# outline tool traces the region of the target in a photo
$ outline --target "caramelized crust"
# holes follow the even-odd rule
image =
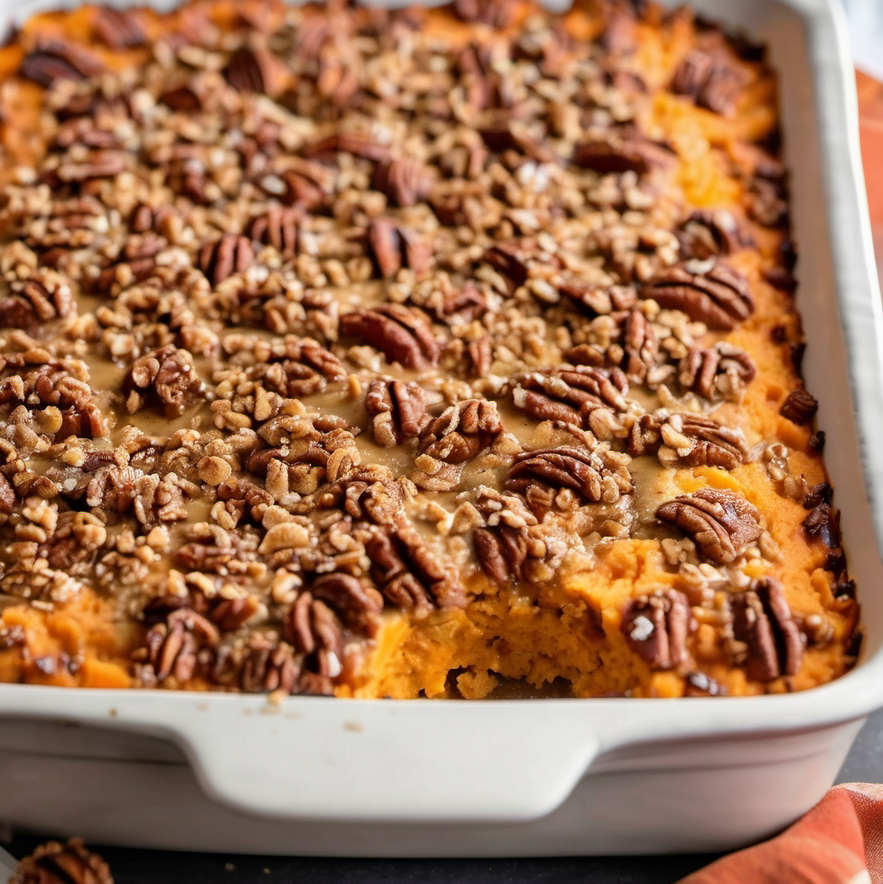
[[[0,681],[69,685],[154,687],[375,697],[687,696],[796,691],[830,681],[854,664],[858,617],[814,420],[817,404],[800,379],[801,329],[794,305],[786,173],[778,157],[776,82],[760,48],[680,11],[617,0],[578,0],[569,12],[555,16],[531,2],[460,2],[433,11],[194,0],[171,14],[90,7],[33,17],[0,53],[3,172],[0,221]]]

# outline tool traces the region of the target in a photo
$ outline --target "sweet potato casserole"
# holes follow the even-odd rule
[[[646,696],[749,694],[807,689],[843,674],[857,653],[857,611],[814,421],[817,403],[801,380],[802,333],[794,299],[786,172],[779,158],[776,82],[762,48],[692,15],[632,0],[580,0],[563,15],[520,0],[460,0],[433,11],[198,0],[171,14],[92,7],[34,17],[0,49],[3,176],[0,209],[0,681],[65,685],[157,687],[369,697]]]

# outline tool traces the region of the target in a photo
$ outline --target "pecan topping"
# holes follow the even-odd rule
[[[50,842],[39,846],[33,854],[23,859],[19,864],[14,875],[10,880],[10,884],[114,884],[108,865],[99,856],[86,849],[81,839],[72,839],[65,844]]]
[[[367,233],[368,245],[381,277],[393,277],[403,267],[409,267],[418,275],[424,273],[428,268],[431,257],[431,251],[423,240],[411,229],[399,224],[388,218],[374,218],[368,226]]]
[[[660,424],[646,414],[634,424],[630,432],[629,455],[639,456],[658,447],[658,456],[663,466],[711,466],[732,469],[742,463],[749,453],[748,446],[741,432],[721,425],[705,415],[679,413],[670,416]]]
[[[711,488],[704,488],[689,495],[683,495],[660,506],[656,511],[656,517],[660,520],[677,526],[693,539],[702,557],[718,565],[730,563],[740,556],[761,534],[758,511],[747,500],[734,492]]]
[[[615,503],[621,496],[633,492],[632,481],[627,469],[615,461],[609,453],[599,450],[592,451],[566,446],[558,448],[524,452],[517,456],[504,484],[507,489],[523,493],[538,481],[554,488],[568,488],[591,502]]]
[[[265,214],[255,217],[250,223],[247,231],[248,235],[252,240],[269,245],[286,258],[295,256],[298,251],[299,231],[302,215],[297,208],[272,205]]]
[[[521,582],[529,579],[529,563],[536,551],[528,533],[529,529],[537,524],[537,518],[530,510],[522,499],[516,495],[503,495],[485,488],[476,505],[485,518],[485,526],[476,528],[473,537],[476,555],[481,567],[490,578],[503,585],[509,585],[513,582]]]
[[[375,170],[372,186],[386,196],[392,205],[405,208],[415,205],[427,196],[432,182],[427,170],[421,163],[412,157],[400,157],[379,163]]]
[[[247,47],[242,47],[233,53],[224,71],[224,75],[231,86],[241,92],[266,93],[268,84],[267,59],[263,53],[258,53]]]
[[[183,608],[170,613],[165,622],[153,626],[148,632],[145,639],[145,647],[136,653],[136,658],[139,662],[143,660],[152,667],[153,676],[161,683],[172,676],[181,685],[185,684],[196,674],[198,665],[203,662],[206,650],[210,655],[218,645],[220,637],[217,628],[203,616],[190,609]]]
[[[688,657],[686,642],[691,626],[692,617],[689,604],[685,595],[675,590],[658,590],[650,595],[645,595],[631,601],[623,614],[622,630],[632,648],[655,670],[677,669],[687,663]]]
[[[371,574],[386,600],[394,606],[413,610],[422,615],[435,607],[462,607],[466,602],[465,594],[454,570],[446,566],[440,557],[428,547],[416,529],[400,516],[389,530],[375,529],[366,542],[366,550],[371,563]]]
[[[399,305],[389,304],[370,310],[359,310],[340,316],[340,333],[363,340],[380,350],[389,362],[398,362],[405,367],[421,370],[434,366],[438,361],[440,354],[440,347],[428,324],[419,312]]]
[[[818,401],[804,387],[798,387],[791,391],[780,408],[780,414],[797,425],[805,425],[811,423],[818,409]]]
[[[425,416],[425,395],[423,390],[418,384],[395,380],[374,379],[369,384],[365,399],[365,407],[372,420],[372,429],[375,440],[383,447],[393,447],[418,436]]]
[[[330,680],[340,674],[344,641],[342,624],[339,618],[327,604],[306,591],[301,592],[291,608],[285,624],[286,637],[292,644],[296,652],[306,657],[305,664],[310,670]]]
[[[692,97],[697,105],[717,113],[726,114],[733,110],[738,99],[744,82],[740,71],[728,64],[725,60],[707,52],[695,50],[687,55],[675,71],[671,86],[674,92]]]
[[[22,282],[13,284],[10,296],[0,300],[0,327],[19,328],[33,332],[41,325],[54,319],[69,315],[74,310],[74,299],[70,287],[61,279],[56,280],[37,277],[33,277]]]
[[[200,397],[204,385],[196,372],[190,352],[169,345],[146,354],[133,364],[124,382],[124,391],[130,394],[136,394],[134,398],[130,395],[127,405],[132,413],[140,408],[142,401],[163,409],[167,416],[176,416],[181,414]]]
[[[749,217],[761,225],[767,227],[774,228],[786,222],[788,217],[788,206],[784,182],[756,176],[749,183],[747,195],[747,210]]]
[[[54,42],[43,46],[39,46],[25,55],[22,60],[19,72],[22,77],[29,79],[45,87],[50,87],[57,79],[83,80],[98,74],[103,68],[97,58],[83,49],[58,42]]]
[[[365,586],[357,577],[341,572],[320,575],[310,583],[310,590],[315,598],[327,604],[351,631],[370,637],[375,635],[380,625],[380,615],[383,605],[382,597],[375,589]]]
[[[538,420],[552,420],[590,428],[600,435],[607,436],[616,431],[610,426],[614,414],[628,411],[628,403],[625,397],[629,389],[627,377],[620,369],[606,369],[583,365],[571,367],[565,366],[532,373],[519,378],[512,392],[514,404],[520,411]]]
[[[616,139],[588,139],[577,144],[573,152],[572,161],[576,166],[594,171],[601,174],[619,173],[631,171],[643,176],[656,168],[664,168],[672,163],[674,155],[669,147],[645,138],[635,131],[625,133]]]
[[[291,646],[284,642],[274,643],[259,633],[253,633],[249,638],[239,676],[240,687],[243,691],[257,693],[270,693],[279,690],[291,695],[297,691],[300,668]]]
[[[781,586],[777,581],[767,578],[753,583],[749,590],[734,595],[731,600],[733,615],[733,637],[747,645],[746,673],[750,679],[767,682],[784,675],[795,675],[799,669],[803,653],[804,643],[798,626],[793,617]]]
[[[558,293],[568,298],[580,307],[585,309],[592,316],[608,315],[614,312],[630,310],[638,303],[637,293],[632,287],[616,286],[605,289],[575,282],[568,282],[558,285]]]
[[[646,380],[648,371],[655,367],[659,359],[659,340],[648,319],[640,310],[634,309],[627,316],[624,327],[624,354],[622,366],[629,378],[639,382]]]
[[[258,364],[248,371],[250,377],[260,382],[267,391],[289,398],[298,398],[321,392],[329,383],[346,379],[347,373],[339,358],[311,338],[299,338],[287,335],[283,341],[273,345]]]
[[[802,524],[807,534],[811,537],[816,537],[828,548],[834,550],[839,549],[840,545],[839,514],[828,502],[822,501],[814,506]]]
[[[202,105],[200,98],[191,88],[185,85],[167,91],[159,96],[158,101],[176,112],[186,113],[200,110]]]
[[[712,401],[722,398],[736,399],[744,388],[756,375],[756,369],[753,362],[747,353],[724,342],[709,349],[697,347],[691,347],[686,355],[679,361],[677,378],[682,387]]]
[[[224,235],[221,239],[211,243],[206,243],[201,247],[198,257],[199,266],[214,287],[218,285],[233,274],[246,271],[254,262],[255,254],[250,241],[247,237],[229,233]]]
[[[701,263],[690,262],[669,268],[652,279],[641,291],[641,298],[652,298],[663,308],[680,310],[688,315],[691,320],[704,322],[709,328],[727,330],[732,329],[738,322],[747,318],[754,311],[754,302],[745,277],[723,261],[716,261],[709,267]]]
[[[429,422],[421,434],[419,449],[421,453],[448,464],[461,464],[473,458],[490,446],[504,430],[495,403],[481,400],[469,399],[448,407],[440,416]]]
[[[92,20],[92,30],[96,39],[114,50],[121,50],[143,45],[148,37],[135,10],[120,10],[107,6],[98,7]]]
[[[742,235],[737,221],[730,212],[723,210],[718,211],[698,210],[693,212],[681,226],[676,234],[680,245],[680,257],[685,260],[706,260],[713,257],[732,254],[744,245]]]

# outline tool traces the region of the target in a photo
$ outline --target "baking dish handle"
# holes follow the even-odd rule
[[[528,718],[523,703],[465,704],[380,701],[335,703],[318,698],[298,698],[278,706],[247,707],[223,702],[223,697],[178,718],[175,729],[204,789],[211,797],[247,812],[290,818],[380,820],[516,821],[540,818],[560,806],[588,769],[598,749],[598,740],[591,732],[556,722],[553,709],[540,702]]]

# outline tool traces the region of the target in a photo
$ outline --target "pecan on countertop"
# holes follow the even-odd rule
[[[702,558],[719,565],[730,563],[740,556],[761,534],[758,511],[743,497],[731,491],[712,488],[704,488],[689,495],[683,495],[660,506],[656,511],[657,519],[677,526],[693,539]]]

